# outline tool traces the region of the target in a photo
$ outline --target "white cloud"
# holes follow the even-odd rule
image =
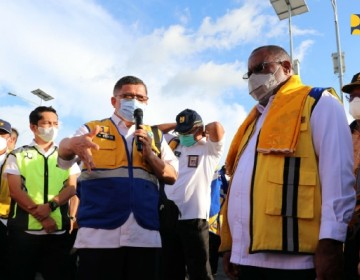
[[[294,52],[294,58],[299,59],[301,61],[303,61],[308,51],[312,46],[314,43],[314,41],[312,40],[305,40],[300,43],[299,47],[296,48]]]
[[[24,96],[32,90],[39,87],[56,98],[52,101],[42,105],[52,105],[58,112],[62,123],[61,136],[67,136],[85,121],[111,116],[112,109],[110,102],[113,86],[118,79],[125,75],[134,75],[143,79],[149,88],[150,102],[146,117],[149,123],[154,123],[174,121],[177,113],[186,108],[196,109],[206,121],[220,120],[224,125],[227,132],[227,146],[238,126],[254,102],[247,94],[246,84],[241,77],[246,70],[247,56],[253,45],[284,35],[286,24],[279,23],[275,15],[267,15],[264,11],[270,4],[263,1],[246,1],[238,8],[230,10],[218,18],[204,17],[199,26],[188,26],[193,13],[186,7],[176,14],[179,24],[150,28],[149,34],[141,34],[139,28],[141,18],[134,18],[130,21],[123,18],[119,21],[102,7],[91,1],[78,0],[48,1],[35,0],[31,1],[20,0],[18,1],[0,1],[0,31],[2,35],[2,42],[0,46],[0,81],[4,92],[0,94],[1,101],[11,97],[3,96],[8,90]],[[8,118],[25,136],[28,129],[28,116],[32,107],[26,106],[6,106],[0,103],[0,118]],[[298,51],[299,55],[304,55],[311,44],[305,40]],[[225,57],[228,52],[234,52],[230,59],[218,58]],[[29,143],[29,138],[20,138],[23,144]],[[128,0],[127,5],[135,5]]]

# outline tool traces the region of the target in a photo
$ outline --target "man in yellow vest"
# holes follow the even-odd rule
[[[224,219],[221,234],[221,249],[224,253],[224,269],[229,276],[233,277],[237,274],[241,280],[265,279],[289,280],[342,279],[343,267],[343,243],[345,239],[347,226],[351,218],[355,203],[353,164],[353,155],[351,137],[343,107],[332,89],[314,88],[302,84],[299,76],[293,74],[291,59],[285,50],[279,46],[269,45],[255,49],[251,54],[248,61],[248,71],[243,78],[248,80],[249,93],[258,103],[239,128],[231,144],[226,161],[226,168],[231,178],[228,194],[223,213]]]
[[[7,175],[11,198],[11,203],[8,221],[9,256],[11,272],[11,279],[34,279],[37,272],[40,272],[45,280],[62,280],[67,279],[67,269],[69,253],[68,234],[70,223],[68,201],[75,194],[77,175],[81,172],[76,164],[67,170],[62,169],[57,166],[57,147],[54,143],[58,130],[58,116],[56,111],[53,107],[39,106],[32,111],[29,116],[30,128],[34,135],[33,141],[28,145],[20,147],[11,152],[6,162],[4,171]]]
[[[159,179],[166,184],[173,184],[177,177],[178,161],[159,131],[157,131],[162,146],[157,147],[151,127],[142,124],[142,120],[137,120],[133,113],[145,111],[149,99],[146,86],[142,80],[133,76],[125,76],[115,84],[111,101],[114,111],[112,117],[101,120],[88,122],[80,128],[74,137],[62,139],[59,148],[59,165],[64,167],[80,159],[85,166],[79,179],[78,192],[80,200],[77,219],[79,227],[74,246],[78,249],[79,259],[79,280],[118,279],[127,280],[138,279],[157,280],[160,274],[159,265],[160,261],[161,243],[159,228],[158,202],[159,198]]]
[[[4,120],[0,119],[0,183],[0,273],[2,279],[9,279],[10,277],[9,273],[8,254],[7,226],[7,221],[9,212],[10,204],[10,197],[6,175],[5,177],[4,173],[4,169],[5,161],[7,157],[9,148],[11,146],[12,140],[11,138],[12,128],[10,123]]]

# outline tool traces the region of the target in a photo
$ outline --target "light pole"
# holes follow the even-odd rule
[[[341,50],[340,38],[339,31],[338,20],[337,11],[336,0],[331,0],[332,5],[334,13],[335,27],[336,33],[337,53],[338,54],[332,54],[333,61],[334,67],[334,73],[339,73],[340,93],[340,98],[342,102],[343,100],[343,94],[342,90],[343,84],[343,73],[345,69],[345,64],[343,64],[343,59],[344,55]]]
[[[292,64],[294,64],[293,55],[293,49],[292,30],[291,26],[292,20],[292,16],[295,16],[309,11],[306,3],[305,0],[270,0],[271,4],[273,7],[280,20],[282,20],[288,18],[289,25],[290,47],[290,56]],[[295,70],[296,74],[300,74],[296,72],[300,71],[296,68]]]
[[[42,101],[48,101],[54,99],[54,98],[40,89],[36,89],[36,90],[31,91],[32,93],[40,98],[40,106],[42,103]],[[39,104],[24,97],[10,92],[8,92],[8,95],[20,98],[26,101],[27,102],[37,106],[39,106]]]
[[[8,95],[15,97],[17,97],[24,100],[25,101],[34,105],[38,106],[39,104],[35,102],[25,98],[19,95],[9,92],[8,91]]]
[[[40,89],[38,89],[31,91],[33,94],[39,97],[41,101],[40,102],[40,106],[42,102],[42,100],[47,101],[54,99],[54,98]]]

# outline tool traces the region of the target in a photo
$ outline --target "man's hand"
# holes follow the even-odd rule
[[[153,138],[152,132],[149,132],[143,129],[143,125],[140,125],[141,128],[136,130],[134,133],[135,137],[138,136],[140,141],[142,142],[142,152],[143,158],[147,161],[151,160],[151,157],[155,156],[152,150],[152,136]]]
[[[37,219],[38,221],[42,221],[43,220],[49,216],[51,212],[51,210],[48,203],[44,203],[46,204],[40,204],[35,207],[33,207],[30,209],[29,210],[31,211],[31,215]]]
[[[74,229],[78,228],[76,217],[71,217],[70,220],[70,225],[69,234],[71,234]]]
[[[51,233],[56,231],[57,230],[57,226],[54,220],[49,216],[50,217],[48,217],[41,221],[41,223],[44,229],[47,233]]]
[[[320,240],[316,250],[314,259],[317,278],[317,280],[341,280],[343,275],[343,268],[344,264],[343,253],[343,243],[339,241],[331,239],[323,239]]]
[[[231,253],[230,251],[223,253],[223,266],[224,272],[229,278],[233,280],[238,279],[239,275],[239,268],[238,266],[233,264],[230,261]]]
[[[93,142],[93,138],[100,132],[100,128],[101,127],[97,126],[95,128],[88,133],[84,135],[71,138],[69,141],[69,148],[72,152],[73,154],[78,156],[81,160],[87,167],[90,173],[91,169],[95,167],[95,165],[92,158],[92,154],[91,149],[99,150],[99,146]]]

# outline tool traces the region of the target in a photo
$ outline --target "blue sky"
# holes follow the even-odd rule
[[[32,134],[28,127],[28,115],[41,101],[30,91],[40,88],[55,98],[51,101],[42,102],[42,105],[53,106],[58,112],[61,124],[58,140],[74,133],[76,129],[86,121],[109,117],[113,111],[110,100],[114,84],[121,76],[134,75],[144,80],[148,87],[150,104],[144,114],[145,122],[149,124],[174,121],[177,113],[187,108],[197,110],[205,122],[220,121],[226,129],[227,148],[238,126],[256,102],[248,95],[247,84],[241,77],[247,70],[247,59],[252,49],[267,44],[277,44],[290,51],[288,20],[279,20],[269,0],[141,0],[16,0],[0,0],[0,118],[7,120],[20,131],[19,146],[31,142]],[[315,86],[333,87],[339,92],[339,80],[333,69],[331,54],[337,52],[333,7],[330,0],[307,0],[309,12],[292,18],[292,24],[294,59],[300,60],[300,75],[304,83]],[[360,46],[360,36],[350,34],[350,14],[360,14],[360,0],[338,0],[337,5],[341,44],[345,57],[346,69],[343,78],[346,85],[355,73],[360,72],[358,51]],[[348,112],[348,103],[344,101],[344,110]],[[7,92],[13,92],[18,97],[10,96]]]

